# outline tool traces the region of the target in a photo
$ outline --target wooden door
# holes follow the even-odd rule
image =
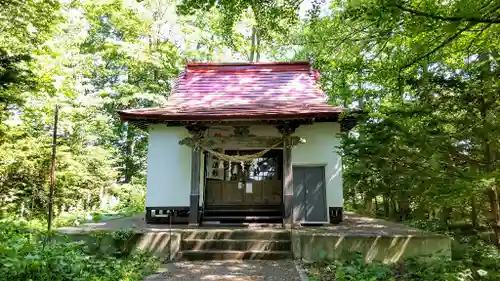
[[[277,205],[281,204],[282,192],[282,181],[278,180],[258,181],[242,183],[235,181],[228,181],[208,180],[205,192],[206,205]],[[251,187],[246,185],[251,183]]]
[[[206,204],[211,205],[231,205],[242,204],[243,200],[243,194],[238,187],[238,182],[234,181],[226,181],[208,180],[206,188]]]
[[[324,166],[318,166],[316,167],[293,167],[294,200],[294,217],[297,222],[309,222],[318,223],[327,221],[326,191]]]
[[[242,205],[246,206],[267,205],[280,205],[282,201],[282,192],[283,188],[282,179],[282,150],[271,150],[263,156],[243,165],[241,163],[227,162],[224,165],[224,180],[207,179],[205,191],[205,204],[209,206],[224,205]],[[240,155],[244,153],[251,154],[257,151],[224,151],[228,154],[234,153]]]

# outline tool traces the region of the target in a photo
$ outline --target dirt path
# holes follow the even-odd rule
[[[293,260],[286,260],[284,261],[208,261],[186,262],[175,262],[164,265],[157,273],[145,279],[145,281],[238,281],[302,281],[296,268]]]

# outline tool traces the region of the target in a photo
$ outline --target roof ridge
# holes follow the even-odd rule
[[[294,71],[297,72],[308,71],[312,68],[309,62],[297,61],[299,62],[269,62],[247,63],[187,63],[185,69],[186,73],[201,72],[270,72],[290,72]]]
[[[193,67],[200,66],[259,66],[280,65],[309,65],[311,64],[307,61],[278,61],[274,62],[186,62],[186,66],[195,66]]]

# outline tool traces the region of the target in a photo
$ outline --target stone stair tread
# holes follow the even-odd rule
[[[242,254],[249,253],[253,253],[278,254],[291,254],[291,252],[289,251],[277,251],[257,250],[184,250],[180,252],[183,253],[226,253],[237,254],[241,253]]]
[[[233,219],[252,220],[260,220],[258,219],[264,220],[268,220],[275,219],[279,220],[283,218],[280,216],[241,216],[235,215],[233,216],[205,216],[204,219],[206,220],[210,219],[211,220],[220,220]]]
[[[229,229],[217,231],[211,230],[199,230],[191,233],[187,233],[183,235],[182,239],[224,239],[247,240],[291,240],[290,231],[283,228],[269,230],[268,228],[255,226],[255,224],[248,224],[246,228],[242,228],[242,223],[234,224],[239,228],[235,229]],[[229,224],[217,224],[217,226],[222,226],[227,227]],[[211,223],[205,223],[207,225]]]
[[[205,209],[205,212],[229,212],[227,211],[236,212],[246,212],[244,213],[251,212],[281,212],[281,210],[279,209],[251,209],[237,210],[219,209]]]
[[[208,226],[209,225],[217,226],[222,227],[244,227],[249,230],[254,229],[262,229],[270,227],[282,229],[284,229],[282,223],[263,223],[241,222],[236,222],[232,223],[206,220],[208,221],[202,221],[202,225]]]
[[[267,239],[224,239],[226,238],[215,239],[207,238],[209,239],[197,238],[185,238],[187,239],[183,239],[183,241],[190,242],[196,242],[205,241],[210,242],[214,241],[229,242],[263,242],[263,241],[272,243],[273,242],[291,242],[291,240],[279,239],[275,239],[271,240]]]
[[[292,254],[291,251],[263,250],[204,250],[183,250],[178,253],[178,258],[182,260],[279,260],[292,258]]]

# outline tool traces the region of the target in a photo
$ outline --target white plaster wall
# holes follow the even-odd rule
[[[298,127],[294,135],[305,139],[306,143],[299,144],[292,149],[292,165],[314,166],[325,165],[326,191],[327,207],[343,207],[342,172],[341,157],[337,152],[337,148],[340,144],[340,140],[337,135],[340,131],[340,123],[326,122],[324,123],[315,123],[311,125],[302,125]]]
[[[160,124],[156,124],[149,127],[149,140],[148,157],[147,180],[146,207],[150,207],[183,206],[188,207],[190,203],[191,173],[191,148],[177,143],[182,139],[189,136],[189,132],[183,127],[170,127]]]
[[[168,127],[164,125],[156,124],[149,127],[150,134],[149,139],[146,207],[179,206],[189,206],[191,182],[191,148],[177,144],[178,142],[189,135],[188,131],[183,127]],[[340,123],[316,123],[312,125],[302,125],[298,127],[294,135],[305,139],[307,143],[299,144],[292,149],[292,165],[316,166],[325,165],[327,207],[343,207],[341,164],[341,158],[336,151],[340,141],[337,136],[340,131]],[[260,136],[281,136],[278,131],[273,125],[263,125],[250,127],[251,133]],[[200,206],[203,202],[204,180],[204,162],[202,156],[200,168]],[[208,131],[212,133],[219,132],[225,135],[232,134],[232,127],[227,127],[228,130],[218,130],[214,128]]]

